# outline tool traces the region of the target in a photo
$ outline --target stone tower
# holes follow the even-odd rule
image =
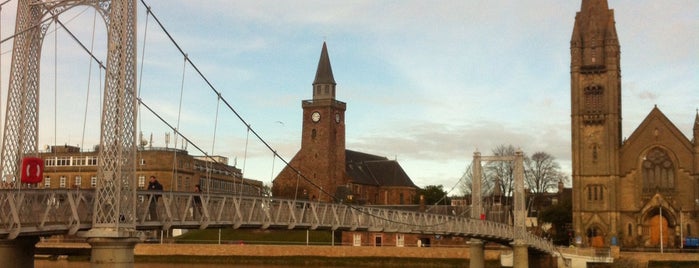
[[[607,0],[583,0],[580,11],[576,14],[570,48],[571,54],[571,99],[572,167],[573,195],[573,224],[576,235],[589,240],[595,237],[614,236],[616,232],[616,213],[617,201],[614,196],[619,178],[619,153],[622,141],[621,126],[621,89],[620,48],[615,27],[614,12],[608,8]]]
[[[302,100],[303,117],[302,122],[302,139],[301,148],[290,162],[273,181],[272,193],[275,197],[304,199],[324,201],[332,201],[339,189],[344,189],[349,182],[345,173],[345,116],[346,104],[335,99],[336,93],[336,83],[334,79],[326,44],[323,43],[322,49],[312,89],[312,100]]]

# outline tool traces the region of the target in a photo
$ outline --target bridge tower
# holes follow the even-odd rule
[[[514,268],[524,268],[528,267],[528,246],[525,241],[526,229],[526,207],[525,203],[523,153],[521,150],[517,150],[513,156],[481,156],[480,152],[474,152],[472,167],[472,187],[471,218],[478,219],[483,219],[482,196],[481,197],[482,170],[481,161],[510,161],[514,162],[514,205],[513,236],[514,240],[512,244],[513,248]],[[479,239],[471,238],[469,242],[470,246],[470,267],[484,267],[483,241]]]
[[[19,192],[23,187],[19,181],[19,166],[24,156],[38,155],[39,73],[41,46],[48,27],[58,15],[76,6],[93,6],[107,23],[108,52],[101,125],[97,187],[93,210],[93,227],[85,235],[92,246],[93,267],[133,267],[133,247],[138,240],[135,235],[136,209],[136,183],[135,179],[137,90],[136,83],[136,32],[137,0],[75,0],[71,1],[19,0],[17,6],[17,15],[9,84],[4,139],[2,146],[0,173],[4,182],[12,183]]]

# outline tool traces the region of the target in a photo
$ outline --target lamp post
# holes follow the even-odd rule
[[[660,252],[662,255],[663,251],[663,221],[662,208],[662,204],[659,209],[659,216],[660,214],[659,221],[659,226],[658,224],[660,231]]]

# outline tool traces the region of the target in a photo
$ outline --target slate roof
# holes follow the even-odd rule
[[[316,75],[314,80],[313,85],[320,84],[329,84],[336,85],[333,74],[331,66],[327,49],[326,43],[324,41],[323,45],[318,65]]]
[[[346,172],[353,183],[366,185],[379,186],[395,186],[413,187],[418,188],[412,181],[402,168],[398,162],[394,160],[390,160],[385,157],[349,150],[345,150],[346,158]]]

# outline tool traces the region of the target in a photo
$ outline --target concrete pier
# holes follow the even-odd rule
[[[469,242],[469,268],[484,268],[485,264],[484,251],[484,244],[482,240],[472,238]]]
[[[2,260],[2,267],[15,268],[21,268],[34,267],[34,260],[35,246],[39,239],[39,238],[35,236],[29,237],[21,237],[11,240],[0,240],[0,260]]]
[[[529,264],[528,245],[522,241],[518,241],[516,240],[512,243],[513,253],[513,268],[528,268]]]
[[[133,237],[127,237],[123,238],[119,237],[114,238],[96,237],[87,238],[88,243],[91,245],[91,268],[134,268],[134,251],[135,245],[141,240]]]

